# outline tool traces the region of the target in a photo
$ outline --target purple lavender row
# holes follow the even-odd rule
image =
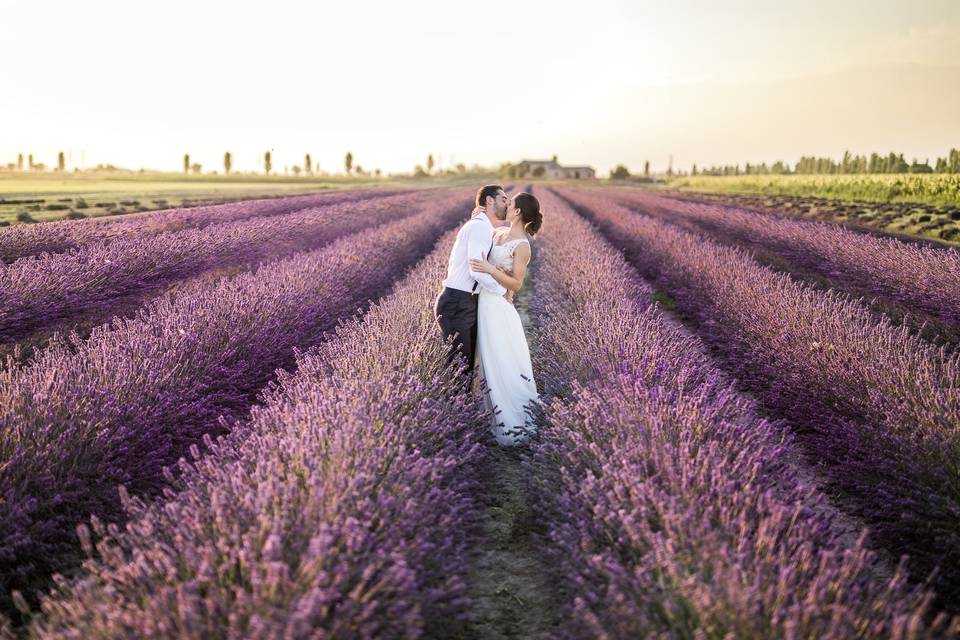
[[[131,307],[131,298],[138,302],[175,282],[209,271],[226,267],[251,267],[261,261],[313,248],[367,227],[412,214],[427,200],[427,193],[413,192],[389,197],[335,203],[282,215],[262,216],[237,222],[207,225],[201,228],[147,235],[132,233],[107,242],[91,242],[67,253],[45,254],[22,259],[0,271],[0,344],[14,341],[53,324],[62,331],[64,321],[104,322],[120,310]],[[429,193],[430,198],[443,198],[447,193]]]
[[[297,374],[282,374],[280,384],[245,422],[189,465],[182,460],[177,495],[148,506],[136,498],[125,500],[130,521],[125,530],[93,520],[99,557],[85,561],[85,575],[52,591],[28,631],[32,638],[147,637],[151,638],[379,638],[452,637],[465,613],[465,545],[477,507],[473,501],[482,454],[479,405],[456,388],[431,311],[453,236],[447,235],[396,291],[369,311],[363,320],[342,325],[335,338],[298,360]],[[91,533],[80,527],[84,547],[92,551]]]
[[[19,225],[0,231],[0,262],[11,263],[20,258],[45,253],[59,253],[93,242],[123,237],[147,235],[190,228],[201,228],[207,225],[266,216],[282,215],[301,209],[354,202],[395,194],[397,190],[354,190],[238,202],[189,208],[180,208],[113,217],[101,217],[82,220],[61,221],[29,225]]]
[[[945,617],[929,621],[930,595],[906,586],[902,565],[886,578],[879,577],[876,556],[865,548],[863,537],[847,541],[824,496],[802,480],[790,456],[794,444],[779,427],[760,416],[752,402],[737,393],[703,353],[702,346],[652,306],[653,292],[616,251],[556,197],[537,190],[557,232],[543,234],[531,310],[538,323],[535,363],[546,395],[545,420],[527,468],[550,544],[546,545],[567,597],[563,638],[595,638],[928,638],[947,631]]]
[[[656,279],[694,323],[700,335],[722,353],[724,365],[776,416],[793,423],[815,463],[823,467],[846,508],[870,524],[877,540],[893,553],[911,555],[911,573],[920,580],[939,567],[933,583],[941,601],[956,607],[960,593],[960,355],[948,355],[855,302],[832,292],[821,292],[757,264],[746,252],[718,245],[677,228],[630,211],[599,194],[565,189],[561,193],[592,218],[644,273]]]
[[[717,229],[734,234],[744,240],[772,248],[785,257],[827,276],[850,282],[870,295],[883,297],[930,315],[956,329],[960,324],[960,252],[953,248],[938,248],[907,243],[894,238],[878,237],[853,231],[840,225],[809,221],[803,221],[756,213],[741,209],[681,201],[635,190],[611,190],[606,193],[611,197],[641,208],[641,212],[658,212],[679,216],[710,229]]]
[[[430,248],[438,234],[464,217],[469,209],[468,193],[442,197],[414,216],[341,239],[321,250],[297,255],[210,286],[198,286],[152,302],[131,319],[115,320],[112,326],[97,327],[87,341],[56,339],[27,364],[0,372],[0,587],[0,606],[9,605],[9,589],[42,585],[50,573],[70,565],[80,555],[72,527],[92,513],[108,519],[118,514],[115,485],[123,483],[135,494],[156,492],[162,482],[162,466],[172,464],[206,433],[223,433],[227,422],[244,415],[257,393],[274,375],[276,368],[292,365],[293,348],[315,345],[334,324],[377,296]]]

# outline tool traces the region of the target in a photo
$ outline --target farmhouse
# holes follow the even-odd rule
[[[595,178],[595,170],[588,166],[560,166],[555,157],[551,160],[522,160],[516,167],[516,178],[571,179],[584,179]]]

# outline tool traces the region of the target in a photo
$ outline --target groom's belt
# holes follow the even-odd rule
[[[472,298],[476,298],[479,292],[473,292],[465,291],[447,286],[445,286],[442,293],[453,297]]]

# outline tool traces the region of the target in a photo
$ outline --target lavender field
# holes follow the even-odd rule
[[[960,631],[960,253],[828,224],[678,200],[637,189],[545,183],[507,188],[535,193],[545,214],[526,283],[516,297],[529,341],[541,402],[534,411],[539,432],[525,447],[506,453],[495,443],[482,402],[458,383],[464,362],[449,363],[433,310],[456,230],[469,216],[476,187],[356,191],[146,213],[124,219],[63,221],[0,230],[0,528],[0,638],[951,638]]]

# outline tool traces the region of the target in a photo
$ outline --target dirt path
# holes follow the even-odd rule
[[[467,578],[468,591],[475,604],[472,613],[472,637],[485,639],[520,638],[545,638],[559,623],[557,611],[557,594],[547,573],[547,565],[540,551],[541,545],[536,536],[537,523],[533,515],[521,461],[528,451],[525,447],[510,448],[494,446],[491,469],[481,500],[485,507],[482,519],[482,537],[479,543],[480,551]],[[516,304],[529,339],[530,323],[527,308],[527,286],[516,297]]]

